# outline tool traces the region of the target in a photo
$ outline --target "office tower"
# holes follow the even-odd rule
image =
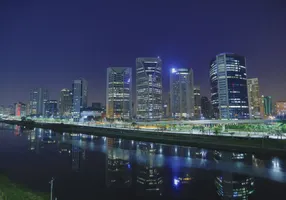
[[[73,108],[72,112],[74,121],[78,121],[80,117],[81,108],[82,109],[87,107],[88,85],[87,82],[85,79],[79,79],[73,81],[73,102]]]
[[[192,69],[180,68],[173,68],[171,69],[170,80],[170,90],[171,114],[173,118],[190,118],[194,117],[194,96],[193,71]]]
[[[278,101],[280,102],[276,102],[275,106],[276,110],[276,115],[281,118],[285,118],[286,114],[286,101]]]
[[[20,117],[25,117],[26,115],[26,104],[22,103],[23,102],[18,102],[17,104],[16,102],[15,109],[15,116]]]
[[[196,119],[200,119],[201,117],[201,101],[200,88],[199,86],[195,86],[194,89],[194,114]]]
[[[29,104],[30,110],[30,115],[43,115],[45,110],[45,106],[44,108],[45,102],[47,102],[49,99],[49,94],[47,89],[40,88],[36,88],[30,92],[30,100]]]
[[[47,100],[49,101],[45,102],[45,116],[48,117],[52,117],[57,116],[58,112],[58,105],[57,100]]]
[[[262,109],[264,117],[267,117],[272,116],[273,112],[272,101],[272,97],[270,96],[263,96],[262,94],[262,99],[263,109]]]
[[[261,102],[259,91],[259,85],[258,78],[254,78],[250,79],[247,79],[248,96],[249,104],[249,112],[250,118],[261,118],[260,110]]]
[[[59,115],[65,117],[69,117],[71,116],[72,108],[72,102],[73,98],[72,91],[68,89],[62,89],[60,93],[59,106]]]
[[[131,68],[117,67],[109,67],[107,70],[107,76],[106,99],[106,114],[107,118],[116,119],[128,119],[132,117],[132,72]]]
[[[92,108],[99,110],[103,109],[102,108],[102,104],[99,102],[93,102],[92,104]],[[131,83],[131,85],[132,85],[132,84]]]
[[[207,119],[211,119],[212,117],[212,109],[210,99],[209,101],[208,97],[202,96],[201,99],[201,111],[203,118]]]
[[[211,61],[210,66],[211,97],[211,101],[215,118],[224,119],[245,119],[249,118],[248,94],[247,93],[247,79],[245,57],[236,54],[230,53],[223,53],[218,55]]]
[[[159,58],[137,58],[136,61],[136,107],[137,111],[136,114],[138,119],[143,120],[157,120],[161,119],[162,115],[162,60]]]

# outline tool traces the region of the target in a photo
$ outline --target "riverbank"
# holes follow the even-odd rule
[[[184,134],[180,134],[168,132],[160,131],[152,131],[129,129],[123,129],[107,127],[95,127],[75,125],[65,124],[39,123],[35,123],[20,121],[4,120],[3,123],[12,124],[34,128],[35,127],[39,128],[50,129],[54,131],[62,133],[62,132],[79,133],[89,134],[99,136],[115,137],[119,137],[125,139],[145,141],[159,143],[188,146],[193,146],[201,148],[207,148],[219,150],[223,150],[237,152],[259,153],[263,154],[276,155],[285,155],[286,151],[286,140],[281,140],[266,138],[254,138],[240,137],[232,136],[234,137],[215,135],[206,135]]]
[[[6,176],[0,175],[0,200],[47,200],[49,199],[49,195],[47,194],[39,194],[29,191],[29,190],[18,185],[17,185],[7,178]]]

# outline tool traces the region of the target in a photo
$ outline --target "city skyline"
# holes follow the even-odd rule
[[[38,87],[47,88],[50,92],[51,99],[58,99],[58,91],[69,86],[72,80],[83,77],[89,81],[90,91],[88,102],[105,102],[105,96],[97,95],[105,92],[105,70],[111,66],[122,66],[131,67],[135,71],[135,58],[142,56],[160,56],[163,61],[163,77],[167,75],[170,67],[191,67],[198,78],[195,78],[195,85],[200,85],[202,95],[209,96],[208,65],[211,58],[215,55],[222,52],[232,52],[246,56],[249,78],[256,77],[260,80],[261,94],[272,96],[274,101],[285,100],[286,96],[282,89],[286,82],[283,76],[286,72],[282,59],[286,48],[285,40],[286,30],[283,21],[286,15],[283,11],[284,1],[266,2],[254,1],[250,3],[245,1],[233,2],[226,1],[222,4],[217,4],[212,1],[208,3],[181,2],[174,4],[170,1],[164,1],[164,7],[158,0],[149,7],[142,3],[131,3],[127,5],[114,2],[113,6],[103,2],[97,3],[87,0],[83,3],[62,0],[55,6],[55,1],[44,2],[22,2],[17,4],[1,2],[1,8],[12,12],[0,12],[0,20],[4,30],[0,35],[3,39],[0,49],[2,56],[0,60],[0,65],[3,69],[0,75],[0,89],[1,95],[0,104],[7,105],[18,101],[27,102],[29,98],[27,94],[32,88]],[[231,31],[231,34],[225,34],[224,30],[231,29],[235,23],[240,31]],[[163,78],[163,83],[164,93],[168,88],[169,78]],[[147,26],[154,32],[142,31],[142,27]],[[150,15],[141,17],[146,11]],[[49,12],[54,14],[46,18]],[[238,14],[243,10],[244,15]],[[66,10],[66,3],[70,4]],[[215,28],[218,31],[209,31]],[[175,20],[181,22],[175,24]],[[216,18],[212,17],[215,12]],[[115,34],[113,30],[118,30]]]

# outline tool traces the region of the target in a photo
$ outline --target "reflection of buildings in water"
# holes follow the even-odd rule
[[[117,188],[130,187],[132,183],[131,164],[130,166],[129,157],[129,152],[130,151],[119,148],[115,148],[115,145],[118,145],[117,141],[113,138],[107,138],[107,160],[106,179],[106,183],[107,187],[115,187]]]
[[[71,151],[72,161],[72,169],[73,171],[77,171],[77,173],[80,169],[80,166],[81,162],[80,155],[81,151],[80,153],[80,148],[77,146],[73,144],[72,145]]]
[[[163,178],[159,171],[159,169],[154,166],[155,155],[152,151],[153,151],[151,148],[151,151],[145,151],[147,150],[144,151],[146,155],[147,158],[143,166],[138,166],[137,183],[137,189],[138,195],[144,195],[149,196],[149,195],[153,196],[153,195],[157,196],[157,195],[161,196],[163,191]]]
[[[64,153],[68,154],[71,154],[72,145],[68,143],[60,142],[58,144],[58,150],[60,154],[66,154]]]
[[[42,135],[41,135],[42,133],[40,129],[35,129],[31,131],[28,135],[29,145],[29,149],[30,151],[34,151],[38,154],[40,153],[41,143],[41,139]]]
[[[20,126],[18,125],[16,125],[14,130],[15,130],[14,134],[15,136],[19,136],[20,134]]]
[[[230,172],[223,172],[221,176],[216,177],[215,182],[215,187],[216,185],[218,195],[223,199],[228,199],[226,200],[232,199],[243,200],[247,200],[250,194],[254,193],[254,178],[241,175],[233,174]],[[234,160],[236,159],[235,155],[237,154],[230,152],[223,152],[221,155],[221,160],[225,161],[229,161]],[[239,155],[239,159],[241,159],[241,155]]]
[[[262,168],[266,166],[265,165],[264,160],[262,160],[258,158],[253,155],[252,158],[252,165],[256,167]]]
[[[215,182],[215,187],[216,185],[218,195],[223,199],[228,200],[232,199],[239,200],[248,200],[250,194],[251,195],[254,191],[254,179],[255,178],[238,175],[233,175],[232,173],[228,172],[224,172],[222,176],[220,176],[216,177]]]
[[[214,158],[217,160],[227,160],[240,161],[244,161],[251,160],[251,155],[246,153],[239,153],[235,152],[229,153],[230,152],[225,153],[227,152],[223,152],[216,150],[214,152]]]

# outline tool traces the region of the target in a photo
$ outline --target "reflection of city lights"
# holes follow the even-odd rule
[[[272,161],[273,167],[275,169],[280,169],[280,163],[278,159],[276,158],[275,157]]]
[[[159,152],[162,153],[162,147],[160,147]]]
[[[174,186],[178,186],[180,182],[177,178],[174,178],[173,182]]]
[[[128,162],[128,169],[132,168],[131,167],[131,166]]]
[[[131,143],[132,143],[133,146],[134,142],[133,139]]]
[[[188,148],[188,155],[190,158],[190,150]]]
[[[177,153],[177,147],[175,147],[175,153]]]

